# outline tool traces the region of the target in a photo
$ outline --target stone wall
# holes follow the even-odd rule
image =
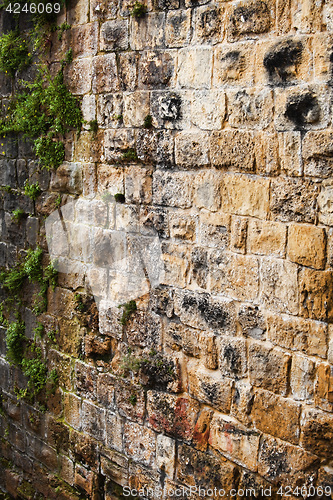
[[[103,291],[94,303],[80,260],[59,274],[58,287],[48,293],[48,311],[39,318],[48,330],[56,329],[56,344],[48,348],[48,363],[59,372],[59,389],[47,398],[47,413],[14,395],[14,386],[25,384],[20,370],[6,362],[5,329],[0,330],[0,372],[2,391],[0,485],[16,498],[121,498],[123,487],[154,489],[142,496],[156,498],[158,488],[165,488],[168,499],[176,487],[192,487],[193,498],[199,498],[198,487],[224,489],[226,499],[232,490],[256,489],[254,498],[283,498],[280,487],[293,487],[292,499],[303,489],[303,497],[314,495],[310,487],[333,487],[332,451],[333,425],[333,272],[333,162],[332,99],[333,10],[329,0],[253,0],[216,2],[201,0],[149,0],[143,18],[131,17],[131,0],[73,0],[58,21],[72,24],[60,42],[54,33],[49,60],[54,70],[70,46],[75,56],[65,75],[70,90],[81,98],[85,121],[98,123],[98,130],[92,133],[87,122],[79,136],[73,132],[66,139],[66,162],[55,172],[39,171],[28,143],[5,138],[0,181],[14,190],[22,188],[26,178],[38,180],[44,192],[35,202],[3,191],[1,205],[2,228],[1,263],[12,265],[21,249],[41,244],[46,252],[45,218],[55,211],[60,194],[63,207],[74,200],[91,200],[87,210],[77,210],[77,222],[90,226],[94,211],[106,214],[99,227],[121,229],[125,223],[129,233],[159,235],[165,274],[158,285],[136,299],[137,310],[121,325],[122,308],[101,306]],[[125,203],[114,203],[111,210],[98,195],[124,193]],[[11,220],[11,211],[19,205],[32,215],[17,225]],[[11,93],[10,82],[2,77],[2,106]],[[30,333],[36,320],[27,306],[24,319]],[[85,306],[78,309],[77,293]]]

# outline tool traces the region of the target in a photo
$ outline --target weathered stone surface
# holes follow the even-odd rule
[[[124,447],[126,454],[135,461],[151,467],[155,465],[156,441],[156,434],[150,429],[134,423],[128,422],[130,423],[125,423],[124,430]]]
[[[199,90],[194,92],[191,107],[191,112],[192,122],[201,129],[206,130],[219,130],[222,126],[224,120],[226,108],[226,101],[224,92],[220,90]]]
[[[250,176],[231,174],[223,176],[223,182],[221,187],[222,201],[222,208],[225,212],[237,215],[246,215],[256,217],[263,219],[267,217],[269,206],[269,180]]]
[[[222,337],[219,342],[220,360],[220,368],[222,375],[237,379],[242,378],[247,375],[247,348],[246,341],[242,338],[236,338]]]
[[[190,39],[191,21],[191,13],[190,9],[170,11],[167,13],[166,24],[165,41],[167,46],[172,48],[176,47],[180,47],[188,43]]]
[[[230,414],[245,425],[251,424],[251,411],[253,403],[254,396],[254,392],[252,386],[249,382],[240,380],[235,382],[234,387],[231,408]]]
[[[243,36],[258,33],[264,33],[269,30],[271,23],[271,15],[269,7],[266,3],[260,0],[254,0],[250,2],[237,4],[232,11],[229,18],[228,35],[228,41],[233,41]]]
[[[224,413],[228,413],[230,409],[231,401],[232,380],[221,376],[217,371],[208,371],[201,366],[196,364],[192,364],[188,366],[188,374],[189,394],[200,402],[204,402],[220,411]]]
[[[131,49],[135,50],[162,48],[164,44],[164,32],[163,27],[164,25],[165,13],[161,12],[150,12],[142,18],[136,19],[134,16],[130,21],[130,43]]]
[[[209,164],[209,151],[208,136],[205,132],[187,131],[177,133],[175,140],[175,160],[177,165],[189,168],[199,168]]]
[[[257,471],[257,461],[256,459],[259,447],[260,434],[253,430],[248,429],[241,424],[236,420],[234,418],[215,413],[211,425],[211,429],[209,441],[210,445],[232,460],[243,465],[247,468],[254,471]]]
[[[300,295],[300,314],[306,318],[317,319],[315,320],[332,322],[333,316],[333,304],[332,277],[331,271],[319,271],[303,268],[300,273],[299,279]]]
[[[298,355],[294,355],[292,359],[290,378],[290,385],[292,393],[293,398],[299,401],[309,400],[313,399],[314,389],[315,365],[313,361],[307,357]]]
[[[164,470],[169,477],[173,477],[175,462],[175,458],[176,452],[175,450],[176,444],[175,440],[169,437],[164,435],[158,434],[156,437],[156,464],[159,469]]]
[[[321,363],[317,368],[316,378],[315,385],[315,405],[324,411],[333,412],[333,379],[332,366],[327,363]]]
[[[285,251],[287,232],[286,226],[280,223],[250,219],[248,223],[248,234],[247,243],[249,252],[261,255],[270,255],[283,258],[285,255]]]
[[[321,132],[323,131],[318,132],[310,131],[304,137],[302,149],[302,155],[304,163],[304,171],[305,175],[324,178],[331,176],[333,171],[333,162],[332,158],[333,154],[332,143],[332,135],[329,131]]]
[[[254,170],[254,162],[255,158],[254,151],[254,140],[252,132],[234,131],[223,131],[221,132],[213,132],[210,139],[211,155],[212,164],[217,167],[230,167],[235,170],[253,172]]]
[[[119,85],[117,72],[116,59],[114,53],[106,55],[100,55],[93,58],[92,63],[92,88],[93,92],[97,93],[102,92],[109,92],[118,90]]]
[[[262,259],[260,271],[261,287],[260,298],[267,308],[271,308],[277,312],[294,314],[298,314],[299,302],[299,296],[297,278],[297,266],[294,264],[284,260],[278,259]]]
[[[263,89],[265,90],[239,90],[229,91],[227,94],[229,115],[228,120],[231,126],[236,128],[259,129],[263,129],[267,128],[272,120],[273,98],[272,90]]]
[[[301,442],[302,447],[317,455],[324,457],[331,457],[332,451],[333,415],[322,412],[321,411],[309,408],[304,410],[301,420]]]
[[[191,88],[198,89],[210,87],[210,79],[212,64],[212,49],[203,47],[195,48],[190,48],[180,49],[178,56],[178,85],[182,88]]]
[[[251,43],[222,44],[218,45],[214,51],[213,84],[216,88],[226,84],[231,85],[244,85],[252,83],[254,76],[254,45]]]
[[[290,224],[288,231],[288,258],[292,261],[305,266],[313,267],[317,269],[324,269],[326,258],[326,235],[324,229],[310,225]]]
[[[271,191],[270,209],[275,219],[284,222],[294,221],[297,222],[307,222],[312,223],[315,219],[315,207],[318,194],[318,187],[314,181],[306,179],[286,178],[281,177],[272,180]]]
[[[190,207],[192,202],[192,181],[191,183],[192,176],[186,172],[168,173],[169,172],[156,171],[153,175],[153,202],[158,205],[165,205],[186,208]]]
[[[292,401],[263,390],[256,390],[251,412],[251,416],[255,427],[259,430],[294,444],[298,444],[300,432],[299,424],[301,405]]]
[[[102,24],[101,29],[101,35],[100,50],[104,51],[121,50],[127,50],[129,41],[128,38],[128,20],[115,20],[113,21],[108,21]]]
[[[333,185],[332,181],[329,179],[323,181],[318,199],[319,215],[318,213],[319,222],[332,226],[333,224],[333,211],[332,207],[333,191],[332,187]]]

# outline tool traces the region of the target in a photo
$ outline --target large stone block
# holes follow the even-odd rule
[[[149,114],[150,97],[148,92],[141,91],[137,91],[132,93],[124,93],[123,96],[124,101],[123,118],[123,122],[125,127],[139,127],[143,126],[144,121],[145,117]]]
[[[269,206],[269,180],[262,178],[252,176],[248,176],[236,174],[228,174],[223,177],[222,190],[222,208],[225,212],[237,215],[247,215],[263,219],[267,217]]]
[[[191,34],[191,11],[192,10],[188,9],[180,10],[172,10],[167,13],[165,33],[165,42],[167,46],[172,48],[177,47],[182,47],[188,44],[190,40]]]
[[[164,32],[165,12],[150,12],[141,18],[131,18],[130,23],[130,47],[134,50],[138,50],[160,48],[164,47],[164,38],[165,34]]]
[[[287,232],[287,228],[284,224],[268,221],[262,221],[254,219],[250,219],[248,223],[248,230],[247,232],[248,236],[247,240],[248,246],[248,252],[261,255],[270,255],[283,258],[285,255],[285,251]]]
[[[323,181],[318,199],[319,215],[318,213],[319,222],[326,224],[333,227],[333,202],[332,204],[333,196],[333,183],[331,179],[328,179]]]
[[[212,58],[212,49],[207,47],[191,48],[180,49],[178,56],[178,85],[182,88],[192,88],[196,89],[205,88],[210,88],[211,82]]]
[[[151,429],[131,422],[126,422],[124,426],[124,449],[127,455],[136,462],[151,467],[155,467],[156,441],[156,434]]]
[[[315,385],[315,405],[324,411],[333,412],[333,369],[331,365],[327,363],[321,363],[317,368],[316,378]]]
[[[109,54],[96,56],[92,60],[92,89],[94,93],[118,91],[119,85],[117,70],[116,57],[114,53]]]
[[[304,137],[302,147],[302,155],[304,163],[304,174],[309,176],[325,178],[327,177],[331,177],[333,172],[333,145],[332,147],[333,134],[329,131],[309,131]]]
[[[300,433],[299,421],[300,417],[301,405],[293,401],[276,395],[264,390],[256,390],[252,408],[251,415],[255,427],[259,430],[294,444],[298,444]]]
[[[312,225],[290,224],[288,232],[288,256],[291,261],[306,266],[313,267],[317,269],[322,269],[325,267],[326,255],[326,235],[324,229]]]
[[[299,280],[300,302],[300,314],[306,318],[315,319],[321,321],[333,322],[333,300],[332,277],[332,271],[320,271],[304,268],[300,272]]]
[[[290,384],[292,395],[295,400],[302,401],[308,401],[313,399],[314,391],[315,365],[313,361],[307,357],[295,354],[292,359],[291,369],[290,376]]]
[[[227,91],[228,109],[228,121],[231,126],[235,128],[258,129],[262,130],[268,127],[272,120],[273,112],[273,94],[271,90],[265,89],[258,90],[246,89],[240,90]]]
[[[319,456],[326,458],[332,457],[333,437],[333,415],[314,409],[309,408],[304,410],[301,420],[301,443],[302,447]]]
[[[251,132],[226,130],[228,131],[223,131],[215,132],[210,136],[211,159],[213,165],[217,167],[230,167],[235,170],[250,172],[254,171],[255,152],[254,147],[254,137]]]
[[[220,355],[219,365],[222,375],[236,379],[242,378],[247,375],[247,347],[246,340],[242,338],[223,336],[225,337],[221,337],[219,344],[218,342]]]
[[[287,178],[280,177],[272,180],[271,191],[270,207],[273,217],[277,220],[284,222],[303,222],[314,223],[316,214],[316,202],[319,191],[317,184],[313,181],[309,179]]]
[[[233,5],[229,15],[228,34],[228,41],[235,41],[244,36],[249,35],[265,33],[269,30],[273,21],[269,3],[259,0],[253,0],[249,2],[242,2],[234,6]]]
[[[98,23],[94,22],[89,24],[74,26],[71,31],[72,38],[75,42],[73,44],[73,58],[76,60],[80,58],[90,57],[96,55],[98,48]]]
[[[144,51],[141,56],[138,66],[138,72],[139,76],[138,81],[139,88],[156,89],[163,89],[169,87],[174,87],[174,83],[176,62],[176,53],[172,49],[167,51]]]
[[[123,50],[127,50],[129,41],[128,34],[128,20],[114,20],[112,21],[108,21],[102,24],[100,34],[101,39],[100,44],[100,50],[102,51]]]
[[[238,43],[229,45],[225,43],[217,46],[214,51],[213,82],[214,87],[224,86],[225,84],[232,85],[243,85],[252,84],[254,77],[254,45],[251,41],[247,43]]]
[[[81,95],[88,93],[91,89],[92,75],[93,73],[92,60],[88,58],[83,59],[79,59],[75,61],[69,66],[65,68],[64,74],[66,83],[70,92]]]
[[[298,276],[298,269],[296,264],[280,259],[273,259],[263,258],[261,263],[260,274],[261,283],[260,298],[265,306],[281,313],[298,314],[299,308],[299,296],[297,276]]]
[[[289,131],[278,134],[279,146],[279,153],[281,169],[283,173],[287,176],[302,176],[301,144],[301,132],[293,131]]]
[[[189,168],[201,168],[208,165],[210,161],[209,156],[209,137],[207,133],[194,131],[182,131],[177,134],[175,138],[175,160],[177,165]]]
[[[176,172],[172,173],[161,171],[156,171],[153,175],[153,203],[157,205],[163,205],[184,208],[189,208],[192,203],[192,175],[186,172]]]

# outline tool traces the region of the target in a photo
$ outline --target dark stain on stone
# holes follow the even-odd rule
[[[320,107],[316,95],[312,92],[307,92],[307,93],[298,95],[294,95],[288,98],[286,106],[285,116],[294,123],[297,127],[301,127],[305,125],[317,122],[320,118]]]
[[[160,116],[162,120],[169,121],[175,121],[181,119],[181,98],[177,95],[172,95],[174,96],[169,96],[162,99],[160,103]]]
[[[240,356],[237,350],[233,346],[229,345],[228,345],[224,348],[223,355],[223,356],[227,363],[230,370],[235,373],[237,374],[241,371],[241,367]]]
[[[273,46],[266,54],[263,61],[264,66],[268,72],[270,80],[278,84],[278,83],[282,84],[286,82],[290,75],[290,71],[291,67],[298,64],[301,59],[303,48],[301,41],[285,40]]]
[[[269,30],[270,24],[270,15],[269,10],[265,2],[260,0],[258,1],[254,1],[247,4],[236,7],[230,18],[231,24],[231,31],[233,35],[241,34],[242,35],[250,33],[263,33]]]

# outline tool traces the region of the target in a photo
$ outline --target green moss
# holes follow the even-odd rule
[[[15,222],[15,223],[19,224],[21,220],[25,217],[26,213],[21,209],[17,209],[12,212],[12,218]]]
[[[122,316],[119,321],[124,326],[126,325],[129,320],[136,311],[137,310],[137,306],[135,300],[130,300],[129,302],[119,305],[118,308],[123,308],[123,312]]]
[[[128,148],[122,155],[122,160],[128,161],[132,160],[136,160],[138,159],[136,151],[134,148]]]
[[[97,120],[93,120],[89,122],[89,131],[93,133],[94,134],[96,134],[98,129],[98,124]]]
[[[29,347],[27,351],[26,357],[23,358],[21,364],[22,370],[25,376],[28,377],[28,384],[27,388],[29,392],[30,397],[37,394],[45,387],[47,379],[47,372],[48,372],[46,363],[42,357],[41,348],[34,343],[32,343]]]
[[[122,193],[116,193],[114,196],[115,201],[118,203],[125,203],[125,195]]]
[[[27,180],[24,185],[24,194],[30,198],[31,200],[35,201],[41,193],[42,191],[40,187],[38,182],[34,184],[30,184]]]
[[[58,168],[63,162],[65,157],[65,150],[63,142],[56,140],[51,137],[47,136],[42,136],[35,140],[34,145],[34,150],[41,163],[42,168],[45,168],[49,170]]]
[[[60,193],[55,201],[55,206],[57,209],[60,208],[62,200],[62,197]]]
[[[141,18],[145,15],[147,11],[147,7],[143,4],[138,1],[135,1],[130,12],[130,15],[133,17],[137,18]]]
[[[65,31],[70,29],[71,27],[72,26],[65,22],[58,26],[56,28],[58,32],[58,40],[60,41],[62,40],[62,36]]]
[[[17,321],[9,324],[6,332],[6,336],[7,358],[10,363],[20,365],[22,361],[23,357],[24,348],[25,332],[25,326],[24,322]]]
[[[9,33],[3,34],[0,38],[0,70],[14,79],[16,72],[21,70],[28,66],[31,62],[31,55],[29,51],[26,39],[28,37],[19,35],[19,33],[15,31],[10,31]]]
[[[144,120],[143,127],[147,129],[150,129],[152,126],[152,117],[149,113],[145,118]]]
[[[133,392],[129,398],[129,401],[134,407],[137,403],[137,395],[134,393]]]
[[[82,313],[83,312],[84,312],[86,308],[84,303],[83,300],[82,295],[78,293],[77,292],[74,296],[74,299],[76,303],[76,310]]]
[[[34,337],[36,337],[40,339],[42,339],[44,335],[44,327],[42,323],[38,322],[36,327],[35,327],[33,331],[34,335]]]

